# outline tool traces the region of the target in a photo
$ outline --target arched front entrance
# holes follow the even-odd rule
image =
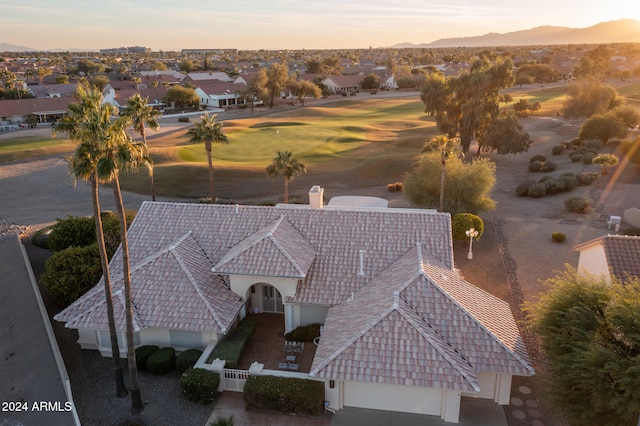
[[[284,306],[282,301],[282,297],[280,293],[274,286],[267,284],[261,284],[262,308],[263,312],[267,312],[284,313]]]

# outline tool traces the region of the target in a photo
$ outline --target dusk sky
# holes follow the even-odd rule
[[[293,49],[314,49],[387,47],[402,42],[427,43],[443,38],[484,35],[489,32],[505,33],[546,25],[585,28],[601,22],[627,18],[640,19],[640,9],[629,0],[596,0],[576,1],[541,0],[533,1],[498,0],[405,0],[398,2],[387,0],[219,0],[215,1],[193,0],[109,0],[105,1],[85,0],[0,0],[0,42],[15,44],[37,49],[95,49],[136,45],[149,47],[154,50],[179,50],[184,48]]]

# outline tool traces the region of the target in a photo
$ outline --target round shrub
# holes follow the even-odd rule
[[[546,161],[546,156],[542,154],[538,154],[540,155],[536,155],[530,158],[530,163],[538,162],[542,162],[541,163]]]
[[[179,354],[176,358],[176,368],[179,373],[183,373],[188,369],[193,367],[196,363],[202,354],[202,350],[196,349],[189,349]]]
[[[467,229],[474,228],[478,233],[476,240],[479,240],[483,233],[484,229],[484,225],[483,221],[479,216],[469,213],[457,213],[452,220],[452,232],[454,240],[460,240],[464,241],[469,239],[466,234]]]
[[[215,398],[220,381],[219,373],[198,368],[196,369],[188,369],[182,374],[180,382],[185,398],[191,401],[203,404],[210,404]]]
[[[33,245],[40,248],[49,249],[48,240],[49,235],[52,230],[52,225],[41,229],[35,232],[33,236],[31,241]]]
[[[535,161],[531,163],[530,163],[528,167],[529,172],[539,172],[542,167],[543,163],[539,161]]]
[[[533,183],[529,181],[525,181],[517,185],[515,189],[517,195],[523,197],[528,195],[528,188]]]
[[[571,142],[571,144],[575,146],[579,146],[583,144],[583,141],[579,138],[574,138]]]
[[[558,155],[565,151],[566,148],[564,144],[557,144],[559,145],[554,145],[552,148],[552,154],[554,155]]]
[[[550,175],[546,175],[544,176],[543,176],[539,179],[538,179],[537,183],[543,183],[549,180],[555,179],[554,178],[554,177]]]
[[[545,195],[546,193],[546,184],[544,183],[536,183],[529,186],[527,193],[528,196],[534,198],[539,198]]]
[[[578,162],[582,161],[583,157],[583,154],[577,153],[573,153],[575,154],[571,154],[569,158],[570,158],[571,162]]]
[[[588,164],[592,164],[593,158],[595,157],[594,153],[590,152],[586,152],[588,153],[585,153],[582,159],[583,164],[588,165]]]
[[[135,351],[136,359],[136,363],[138,370],[142,371],[146,369],[147,360],[153,353],[159,349],[159,347],[155,345],[146,345],[138,347]]]
[[[175,349],[171,347],[165,347],[157,350],[150,355],[147,359],[146,365],[146,369],[153,374],[158,375],[162,375],[166,374],[170,372],[174,366],[175,362]]]
[[[563,175],[562,177],[561,175],[561,179],[564,183],[565,188],[565,191],[570,191],[574,189],[575,187],[579,185],[579,180],[574,176],[569,176]]]
[[[579,185],[583,186],[587,186],[592,184],[596,179],[597,178],[597,174],[596,173],[588,172],[581,172],[576,175],[577,180],[578,178]]]
[[[583,197],[572,197],[567,199],[564,203],[566,208],[571,212],[579,213],[584,214],[588,213],[591,207],[591,200]]]
[[[556,194],[561,192],[565,190],[565,185],[563,180],[559,179],[551,179],[543,183],[546,187],[546,194]]]
[[[571,172],[565,172],[561,174],[561,177],[575,177],[575,173]]]
[[[552,172],[556,170],[557,166],[556,164],[550,161],[548,161],[544,163],[541,168],[540,171],[545,172]]]
[[[565,241],[566,240],[566,236],[564,233],[560,232],[553,232],[551,236],[553,242],[561,243]]]
[[[598,140],[588,140],[590,141],[586,141],[585,146],[588,148],[598,150],[602,147],[603,144],[602,141]]]
[[[93,217],[81,217],[68,215],[66,219],[57,219],[57,223],[53,226],[48,238],[48,242],[49,248],[53,251],[60,251],[70,247],[81,247],[90,245],[96,241],[95,222]]]

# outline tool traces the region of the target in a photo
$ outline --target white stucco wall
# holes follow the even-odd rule
[[[480,388],[480,392],[466,392],[462,393],[462,396],[486,399],[490,399],[499,404],[504,405],[508,404],[510,399],[511,383],[512,376],[508,374],[501,374],[489,372],[482,372],[478,374],[478,381]]]
[[[608,267],[603,245],[599,244],[594,244],[594,245],[581,249],[580,252],[578,264],[578,272],[586,272],[595,275],[604,275],[609,280],[610,273]]]
[[[294,321],[295,327],[300,326],[317,323],[324,324],[328,311],[329,307],[325,306],[311,305],[296,305],[295,312],[296,317]]]

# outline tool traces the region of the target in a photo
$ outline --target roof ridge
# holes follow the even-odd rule
[[[304,279],[307,274],[303,269],[288,251],[279,241],[273,234],[280,226],[285,218],[285,215],[281,215],[280,219],[277,222],[272,231],[267,234],[267,239],[268,237],[284,255],[287,259],[294,267],[300,274]],[[286,221],[291,227],[294,230],[304,238],[295,227]]]
[[[132,323],[134,330],[138,332],[142,330],[141,324],[138,324],[136,317],[142,322],[142,320],[139,316],[136,305],[133,301],[133,296],[132,298]],[[125,331],[126,329],[126,299],[123,293],[124,289],[120,289],[113,294],[115,295],[121,304],[124,312],[125,312]]]

